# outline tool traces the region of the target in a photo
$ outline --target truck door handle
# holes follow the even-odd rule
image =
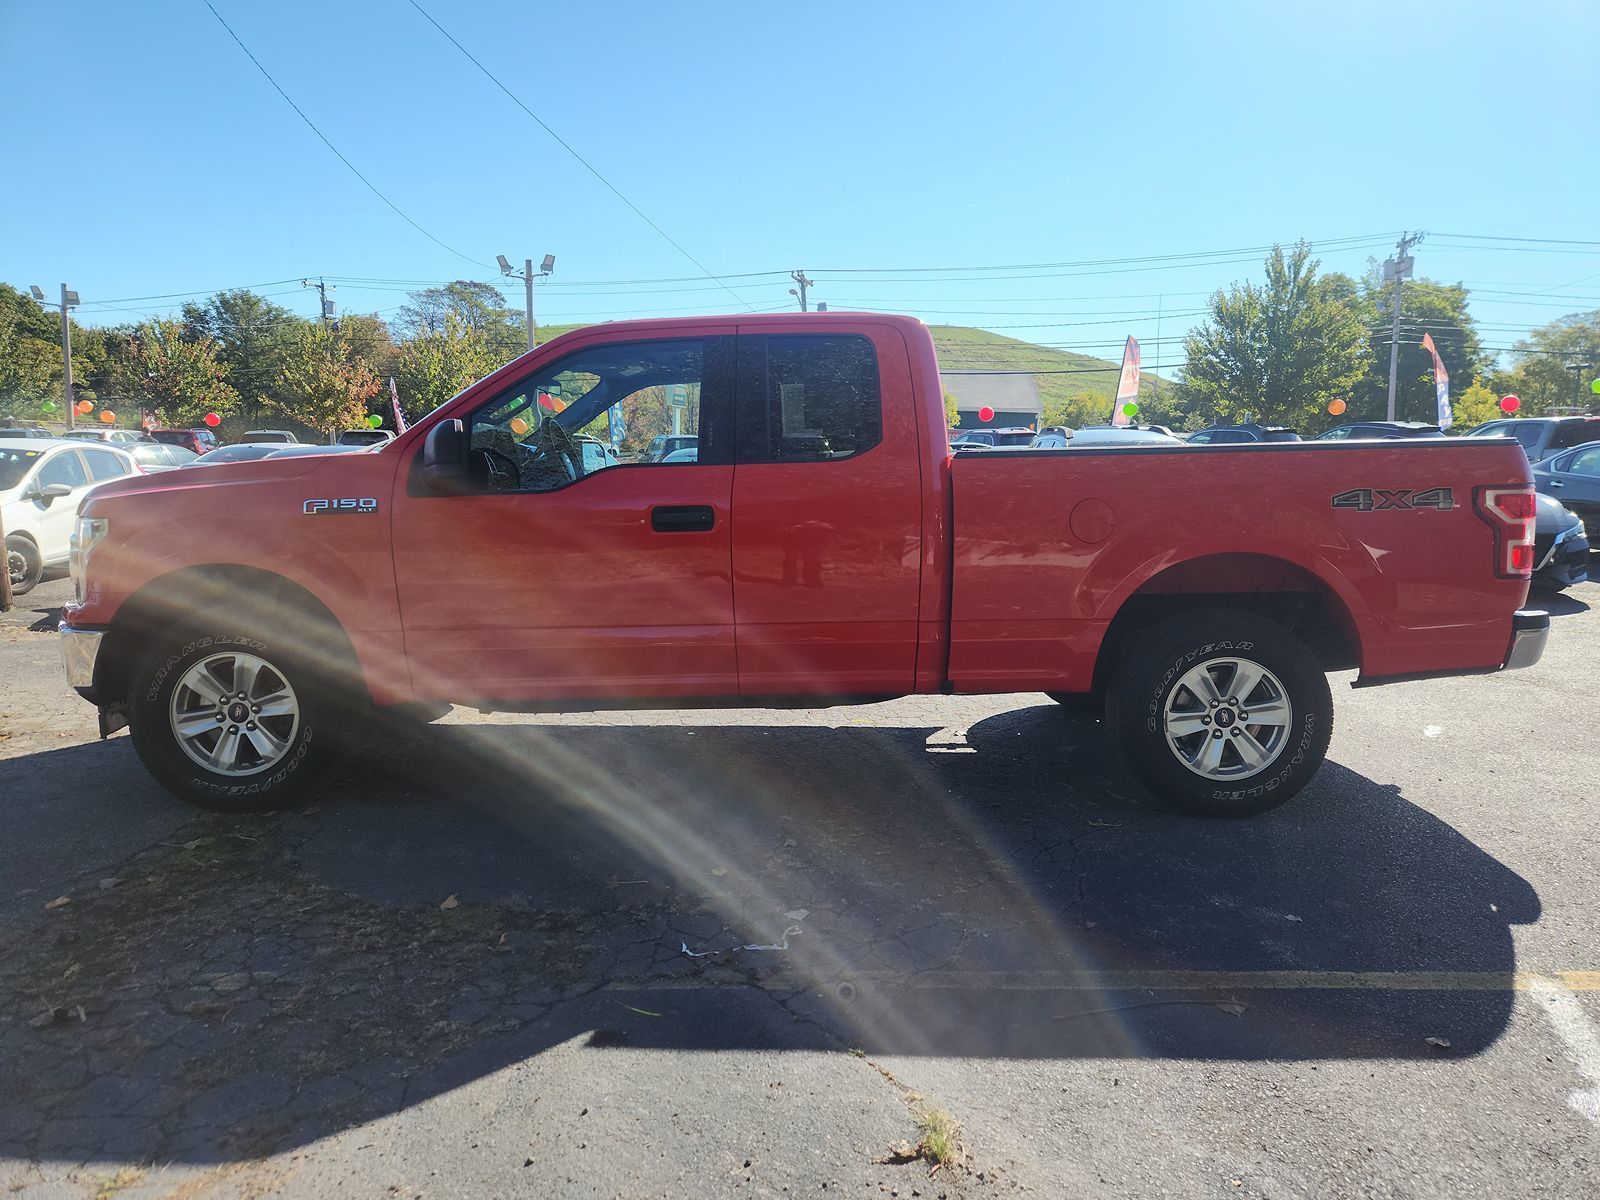
[[[698,532],[711,531],[715,524],[715,512],[711,506],[688,505],[684,506],[656,506],[651,509],[651,526],[654,531],[666,533],[675,532]]]

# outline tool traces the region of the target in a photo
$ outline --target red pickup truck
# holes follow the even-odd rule
[[[1102,700],[1113,737],[1153,792],[1194,814],[1258,813],[1294,795],[1321,765],[1332,729],[1328,670],[1359,668],[1358,684],[1527,666],[1541,655],[1547,616],[1523,611],[1532,560],[1534,500],[1524,453],[1509,439],[1065,449],[951,456],[933,342],[917,320],[871,315],[799,315],[611,323],[563,335],[472,386],[390,443],[361,454],[250,461],[109,482],[83,503],[72,555],[79,593],[61,625],[68,678],[99,710],[103,736],[127,725],[145,766],[181,798],[233,812],[282,805],[305,790],[358,720],[455,703],[507,710],[850,703],[912,694],[1046,692],[1063,701]],[[652,462],[641,451],[659,435],[695,436],[695,452]],[[611,445],[616,455],[584,457],[578,439]]]

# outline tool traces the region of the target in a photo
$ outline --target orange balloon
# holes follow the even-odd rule
[[[99,414],[99,420],[105,424],[114,424],[116,420],[116,414],[110,410],[102,410]]]
[[[528,433],[530,429],[529,423],[523,418],[519,416],[513,418],[510,423],[510,428],[512,433],[517,436],[522,436]]]
[[[1346,402],[1341,399],[1335,399],[1329,403],[1328,410],[1330,414],[1335,416],[1343,414],[1346,410]]]
[[[91,401],[85,400],[80,400],[75,406],[78,413],[82,415],[86,415],[91,411],[93,406]]]

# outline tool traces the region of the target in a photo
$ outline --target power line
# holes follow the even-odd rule
[[[723,282],[649,217],[522,101],[415,0],[409,0],[412,6],[508,97],[588,171],[707,277],[721,284]],[[748,308],[754,308],[724,283],[723,288]]]
[[[481,266],[490,265],[470,257],[444,242],[414,220],[372,183],[330,140],[278,83],[208,0],[203,0],[209,10],[245,54],[284,100],[327,147],[358,179],[393,211],[424,236],[455,256]]]

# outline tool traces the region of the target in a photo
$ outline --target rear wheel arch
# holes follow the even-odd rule
[[[1280,557],[1254,553],[1203,555],[1170,565],[1147,578],[1118,603],[1101,643],[1094,672],[1094,692],[1103,692],[1120,658],[1138,643],[1139,633],[1171,618],[1202,609],[1225,608],[1248,612],[1271,619],[1305,641],[1326,671],[1359,668],[1361,661],[1360,630],[1344,597],[1323,576]]]
[[[210,621],[233,628],[291,630],[304,651],[338,674],[352,673],[352,682],[364,690],[352,645],[341,623],[321,600],[303,586],[275,572],[239,565],[218,564],[183,568],[148,582],[120,605],[107,632],[97,663],[95,684],[97,701],[103,706],[124,706],[133,670],[152,642],[180,626],[192,626]]]

